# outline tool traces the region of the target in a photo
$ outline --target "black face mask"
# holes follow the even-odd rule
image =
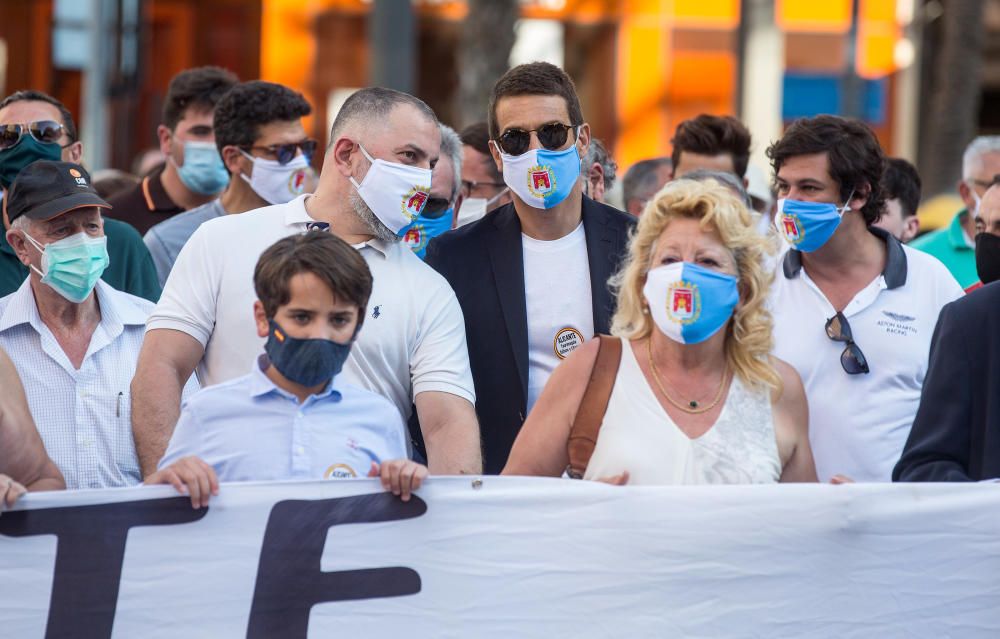
[[[978,234],[975,239],[976,244],[975,249],[976,266],[978,275],[983,284],[988,284],[995,281],[1000,280],[1000,237],[992,234],[983,232]]]

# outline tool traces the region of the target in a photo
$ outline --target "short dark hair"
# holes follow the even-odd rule
[[[899,199],[903,217],[915,216],[919,207],[922,184],[918,171],[914,165],[902,158],[887,158],[885,170],[882,182],[882,188],[886,199]]]
[[[65,131],[71,143],[78,141],[78,132],[74,121],[72,115],[66,106],[59,100],[43,92],[35,90],[21,90],[5,97],[0,103],[0,110],[14,103],[24,101],[38,101],[47,103],[57,108],[60,114]]]
[[[484,121],[469,125],[461,131],[460,136],[463,145],[468,146],[487,157],[486,165],[491,176],[494,182],[499,183],[503,182],[502,174],[497,168],[495,163],[492,159],[489,143],[490,138],[489,129],[489,125]]]
[[[734,117],[701,114],[692,119],[682,121],[677,127],[671,143],[673,147],[671,157],[674,168],[679,165],[681,153],[685,151],[710,156],[728,154],[732,157],[735,174],[741,178],[745,176],[749,160],[751,143],[751,134],[744,124]]]
[[[258,80],[241,83],[234,86],[216,104],[213,121],[216,144],[220,152],[226,146],[250,147],[259,139],[261,126],[278,121],[286,122],[295,121],[310,114],[313,109],[301,94],[283,85]]]
[[[163,124],[173,131],[190,108],[207,111],[212,111],[225,93],[238,83],[238,77],[228,70],[215,66],[206,66],[181,71],[171,79],[163,105],[162,116]]]
[[[331,128],[329,144],[334,144],[341,133],[351,122],[362,118],[371,126],[377,126],[380,120],[386,119],[396,107],[403,104],[408,104],[414,107],[430,121],[437,123],[437,118],[433,110],[424,102],[418,98],[407,93],[383,87],[366,87],[358,90],[347,98],[338,113]]]
[[[650,189],[653,185],[656,171],[663,166],[672,166],[672,160],[666,156],[638,161],[627,170],[622,181],[624,202],[626,206],[630,200],[637,197],[637,193]]]
[[[496,113],[496,106],[501,98],[528,95],[550,96],[555,95],[563,97],[566,102],[570,124],[576,126],[583,123],[582,110],[575,86],[568,74],[560,68],[548,62],[535,62],[516,66],[505,73],[493,86],[489,103],[489,133],[491,139],[496,139],[500,133]]]
[[[771,160],[773,170],[776,176],[783,164],[790,158],[798,156],[825,153],[828,159],[830,176],[839,184],[841,202],[853,194],[858,195],[865,186],[870,187],[867,201],[861,212],[866,223],[870,225],[878,221],[884,208],[885,198],[881,185],[885,162],[885,157],[877,138],[868,126],[858,120],[829,115],[820,115],[810,118],[801,118],[792,123],[781,138],[767,149],[767,155]]]
[[[263,252],[256,265],[254,273],[254,283],[256,294],[263,306],[267,317],[273,318],[279,307],[288,303],[291,295],[290,282],[295,275],[310,271],[326,284],[337,299],[357,305],[359,309],[358,329],[362,324],[372,287],[373,278],[365,260],[358,251],[336,236],[326,231],[315,230],[286,237],[276,242]]]

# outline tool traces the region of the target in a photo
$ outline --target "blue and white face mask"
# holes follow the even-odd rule
[[[721,329],[731,317],[739,298],[736,277],[704,268],[688,262],[679,262],[649,270],[643,292],[653,320],[662,333],[674,341],[684,344],[693,344],[705,341]]]
[[[780,199],[777,206],[776,225],[779,233],[793,248],[803,252],[811,252],[820,248],[833,236],[840,224],[843,216],[849,209],[849,204],[853,196],[853,192],[842,208],[833,203],[813,202],[790,199]]]
[[[500,153],[503,163],[503,177],[506,184],[520,199],[533,208],[550,209],[561,203],[569,194],[579,178],[581,161],[575,142],[567,149],[560,151],[552,151],[545,149],[533,149],[517,156]]]
[[[422,214],[410,224],[402,229],[399,234],[403,242],[421,259],[425,258],[427,246],[430,240],[452,229],[454,216],[453,208],[450,208],[441,215],[434,218],[426,217]]]

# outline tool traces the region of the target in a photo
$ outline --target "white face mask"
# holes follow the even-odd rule
[[[382,223],[393,233],[397,234],[419,216],[428,200],[432,174],[431,170],[373,158],[359,143],[360,150],[371,163],[367,173],[360,184],[353,177],[349,178],[362,199]]]
[[[509,188],[504,188],[501,192],[489,199],[481,198],[468,198],[463,201],[457,215],[456,228],[469,224],[483,218],[487,213],[496,201],[502,197],[508,192]]]
[[[241,172],[240,177],[249,184],[255,193],[270,204],[284,204],[301,195],[305,190],[307,182],[309,163],[305,155],[299,154],[289,162],[283,165],[276,161],[252,156],[241,150],[241,153],[253,162],[252,174],[249,178]]]

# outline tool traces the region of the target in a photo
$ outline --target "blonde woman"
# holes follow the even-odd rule
[[[802,382],[792,367],[772,356],[772,319],[765,306],[772,275],[766,267],[769,242],[757,232],[750,211],[718,182],[681,180],[668,184],[646,207],[630,244],[627,261],[612,283],[618,290],[618,305],[611,332],[621,340],[621,356],[603,421],[583,478],[640,485],[799,482],[817,482],[807,431],[808,411]],[[568,465],[567,441],[597,359],[599,339],[585,343],[555,370],[518,436],[503,475],[560,476]]]

